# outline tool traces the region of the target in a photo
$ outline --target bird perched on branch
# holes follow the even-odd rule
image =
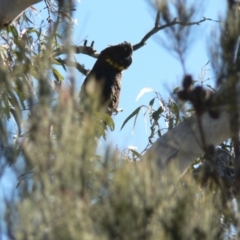
[[[97,111],[104,112],[110,115],[117,111],[117,107],[118,107],[121,88],[121,83],[122,71],[126,69],[131,65],[132,61],[132,55],[133,49],[131,44],[126,42],[113,46],[110,46],[103,50],[100,54],[92,69],[87,76],[82,86],[80,93],[81,105],[84,104],[84,111]]]

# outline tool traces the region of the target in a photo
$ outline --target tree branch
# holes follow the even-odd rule
[[[167,165],[173,162],[176,167],[182,172],[192,163],[204,153],[201,142],[201,136],[196,115],[192,116],[183,122],[173,129],[170,130],[160,138],[148,149],[142,159],[152,159],[156,160],[158,166],[160,171],[163,171]],[[228,112],[222,112],[219,119],[212,119],[206,112],[202,118],[202,127],[206,141],[206,145],[212,144],[217,145],[228,139],[230,137],[229,116]]]
[[[73,45],[66,47],[62,46],[58,48],[53,51],[52,56],[55,57],[63,54],[67,54],[68,52],[72,50],[75,54],[85,54],[90,56],[94,58],[98,58],[99,54],[99,53],[96,52],[92,46],[78,46]]]
[[[177,21],[176,17],[175,19],[174,19],[170,22],[164,25],[160,26],[159,25],[160,16],[160,12],[158,11],[156,16],[155,23],[154,27],[142,38],[140,42],[134,45],[133,46],[133,50],[135,51],[144,46],[145,45],[147,40],[153,35],[159,31],[172,26],[175,25],[187,26],[198,25],[202,23],[202,22],[209,21],[219,22],[219,21],[208,18],[202,17],[204,18],[198,21],[192,22],[183,22]]]
[[[77,69],[80,72],[86,76],[88,74],[89,70],[85,69],[84,66],[77,62],[71,61],[70,61],[67,59],[63,59],[57,58],[57,61],[60,63],[69,67],[73,67]]]
[[[88,74],[89,70],[85,69],[84,66],[77,62],[73,62],[73,61],[66,60],[65,62],[66,66],[73,67],[74,67],[80,72],[86,76]]]
[[[32,5],[42,1],[43,0],[10,0],[12,1],[6,0],[0,0],[0,30],[4,28],[4,27],[8,25],[24,11],[24,10]]]

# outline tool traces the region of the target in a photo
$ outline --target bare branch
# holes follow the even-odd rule
[[[66,65],[70,67],[74,67],[80,72],[84,75],[86,76],[88,74],[89,70],[85,69],[84,66],[77,62],[67,61],[66,60]]]
[[[172,26],[174,25],[189,26],[195,25],[199,25],[203,22],[208,21],[220,22],[219,21],[208,18],[202,17],[204,18],[198,21],[192,22],[181,22],[176,20],[178,19],[175,18],[170,22],[164,25],[160,26],[158,26],[159,21],[160,17],[160,12],[158,11],[156,16],[155,23],[154,27],[143,37],[141,41],[133,46],[133,49],[134,51],[137,50],[145,45],[147,40],[153,35],[159,31]]]
[[[58,48],[53,51],[52,56],[53,57],[59,56],[60,55],[69,53],[69,47],[71,52],[71,50],[76,54],[85,54],[94,58],[98,58],[99,54],[94,50],[92,46],[82,46],[70,45],[72,46],[65,47],[63,46]]]
[[[84,75],[86,76],[88,74],[89,70],[85,69],[84,66],[77,62],[71,61],[70,61],[67,59],[58,59],[57,61],[60,63],[69,67],[73,67],[75,68]]]
[[[52,57],[56,57],[61,55],[64,54],[68,54],[69,52],[69,47],[73,52],[73,53],[77,54],[82,53],[80,54],[85,54],[94,58],[98,58],[99,54],[94,50],[93,45],[94,42],[92,42],[91,46],[86,46],[86,42],[84,42],[84,46],[77,46],[73,45],[65,47],[66,46],[62,46],[54,50],[52,54]],[[85,69],[84,66],[77,62],[70,61],[66,59],[61,59],[57,58],[57,60],[58,62],[70,67],[74,67],[75,68],[84,75],[86,76],[89,71],[90,70]]]

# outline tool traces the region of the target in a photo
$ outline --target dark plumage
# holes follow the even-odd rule
[[[117,108],[119,103],[119,99],[121,88],[121,83],[122,71],[126,69],[131,65],[132,61],[132,54],[133,50],[130,43],[125,42],[118,45],[108,47],[101,52],[99,56],[92,69],[87,76],[82,86],[80,94],[81,102],[84,106],[84,111],[100,111],[108,113],[110,115],[115,112]]]
[[[201,177],[204,183],[205,182],[210,178],[213,179],[218,182],[221,180],[226,186],[230,187],[234,187],[235,181],[235,173],[233,165],[234,163],[234,157],[227,151],[221,148],[216,148],[214,152],[215,153],[209,154],[204,156],[204,160],[202,165],[201,165],[197,168],[195,168],[193,173],[196,178]]]
[[[217,148],[212,160],[213,160],[213,162],[216,166],[217,171],[220,177],[230,186],[234,186],[235,180],[235,174],[233,166],[234,164],[234,157],[227,151],[221,148]]]

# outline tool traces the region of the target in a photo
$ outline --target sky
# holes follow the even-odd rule
[[[137,151],[141,152],[147,144],[149,133],[149,125],[145,126],[143,112],[140,113],[136,126],[133,133],[133,120],[129,121],[121,131],[119,131],[125,119],[139,106],[143,104],[147,105],[154,96],[154,93],[147,93],[136,102],[136,98],[141,90],[146,87],[151,88],[160,93],[163,98],[167,99],[174,88],[180,86],[183,76],[183,70],[179,61],[169,50],[165,48],[160,40],[164,37],[164,32],[162,31],[157,34],[148,40],[146,45],[133,53],[133,64],[123,73],[122,82],[122,89],[119,107],[124,109],[124,111],[113,117],[115,122],[115,131],[109,133],[107,144],[111,144],[113,148],[117,147],[123,149],[129,146],[133,146],[137,147]],[[94,48],[99,52],[109,45],[115,45],[125,41],[129,42],[134,45],[139,42],[146,33],[153,27],[155,18],[156,10],[150,5],[151,1],[139,0],[81,0],[76,3],[76,11],[73,18],[76,19],[77,23],[74,28],[73,43],[81,46],[86,38],[90,44],[94,40]],[[194,38],[192,41],[190,50],[185,60],[186,66],[186,73],[191,74],[195,80],[199,80],[203,66],[210,60],[208,44],[213,42],[219,23],[211,22],[205,22],[200,25],[194,27]],[[226,0],[212,0],[206,2],[204,11],[193,19],[197,21],[205,17],[217,19],[224,13],[225,5]],[[7,193],[13,193],[16,183],[13,172],[7,167],[5,173],[1,176],[0,183],[0,203],[4,198],[9,197]],[[79,63],[84,64],[87,69],[91,69],[96,59],[83,55],[76,56]],[[35,9],[42,10],[39,14],[39,18],[46,20],[47,17],[43,11],[44,3],[36,4]],[[77,72],[77,87],[76,91],[79,92],[81,85],[86,77]],[[207,70],[205,78],[213,78],[214,74],[209,63],[206,69]],[[2,205],[0,205],[0,212],[2,212]],[[172,41],[167,38],[167,43]],[[1,221],[0,231],[3,225]],[[3,240],[8,239],[2,236]]]

